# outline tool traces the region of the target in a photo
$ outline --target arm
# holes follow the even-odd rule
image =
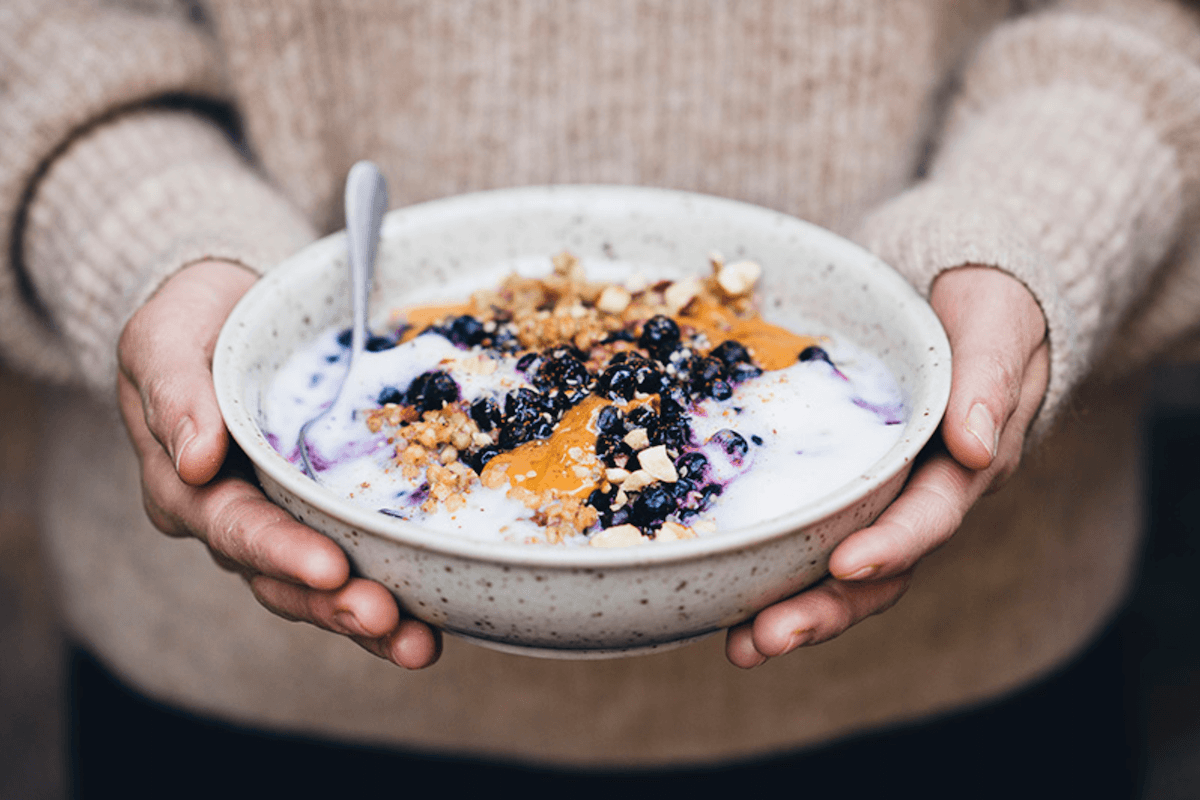
[[[1092,372],[1179,238],[1197,207],[1200,182],[1200,69],[1193,57],[1200,49],[1200,18],[1167,2],[1116,3],[1097,0],[1017,20],[996,30],[966,70],[927,180],[874,213],[860,236],[926,293],[946,327],[955,359],[951,396],[939,439],[927,451],[900,497],[873,525],[847,538],[830,556],[831,577],[817,587],[767,609],[729,633],[726,654],[734,664],[747,668],[806,644],[824,641],[895,603],[907,587],[915,563],[949,539],[976,500],[1016,469],[1029,432],[1035,439],[1051,427],[1069,401],[1071,389]]]
[[[401,619],[394,600],[381,586],[351,579],[345,555],[325,538],[289,519],[226,463],[230,444],[215,403],[209,369],[216,334],[230,308],[260,272],[313,238],[311,226],[239,156],[224,131],[200,113],[179,109],[222,97],[221,69],[204,35],[175,17],[138,14],[100,5],[64,4],[51,7],[25,0],[11,7],[0,56],[12,69],[8,97],[20,112],[2,114],[7,151],[0,168],[0,235],[6,236],[0,280],[0,344],[10,359],[43,377],[87,386],[100,402],[113,402],[114,376],[118,376],[121,409],[142,465],[145,504],[153,522],[168,534],[196,536],[221,564],[242,573],[263,605],[289,619],[301,619],[356,638],[367,650],[417,668],[436,660],[438,641],[428,627]]]

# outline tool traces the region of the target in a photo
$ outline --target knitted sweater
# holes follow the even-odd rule
[[[1153,359],[1200,352],[1200,241],[1194,223],[1200,192],[1200,12],[1165,0],[1084,0],[1047,5],[971,0],[686,1],[682,0],[373,2],[369,0],[239,0],[111,2],[12,0],[0,12],[0,350],[12,364],[61,387],[47,396],[45,531],[69,625],[110,666],[151,696],[240,722],[360,741],[560,763],[657,764],[733,758],[782,750],[975,702],[1022,685],[1074,653],[1109,618],[1125,593],[1137,550],[1137,376]],[[653,657],[590,663],[539,661],[450,642],[435,668],[408,675],[332,635],[276,618],[257,606],[239,579],[215,568],[200,544],[163,538],[140,515],[138,472],[112,406],[116,340],[125,320],[170,274],[199,258],[222,257],[262,270],[340,221],[340,186],[348,166],[364,157],[384,166],[395,206],[474,189],[538,183],[615,181],[701,191],[761,203],[859,238],[926,292],[939,271],[974,262],[1008,270],[1032,290],[1048,318],[1051,382],[1027,462],[1007,488],[978,505],[950,544],[924,561],[902,602],[837,639],[742,673],[724,663],[717,638]]]

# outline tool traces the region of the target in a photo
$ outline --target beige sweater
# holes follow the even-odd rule
[[[234,720],[355,740],[564,763],[617,764],[710,761],[782,750],[991,698],[1037,676],[1078,650],[1123,600],[1138,545],[1137,374],[1156,357],[1195,355],[1200,334],[1200,13],[1166,0],[1092,0],[1039,7],[982,0],[814,0],[807,2],[456,0],[435,3],[352,0],[67,1],[9,0],[0,11],[0,349],[10,362],[63,388],[47,394],[45,536],[61,577],[62,606],[72,629],[117,671],[152,696]],[[1051,389],[1038,421],[1038,443],[1013,483],[977,507],[953,542],[923,563],[901,604],[833,641],[743,673],[724,663],[719,638],[653,657],[594,663],[541,661],[487,651],[451,640],[436,668],[409,675],[326,633],[279,620],[257,606],[238,579],[217,569],[197,543],[167,540],[140,515],[137,470],[112,407],[116,339],[126,318],[169,274],[197,258],[220,256],[263,270],[316,235],[338,227],[340,184],[351,162],[367,156],[385,167],[395,206],[474,189],[536,183],[607,182],[658,185],[725,195],[778,208],[861,239],[926,291],[939,271],[969,262],[999,266],[1031,287],[1048,317],[1052,358]],[[212,120],[231,106],[243,125],[237,146]]]

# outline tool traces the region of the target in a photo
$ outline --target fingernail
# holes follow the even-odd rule
[[[196,426],[190,417],[184,417],[177,425],[171,439],[171,445],[172,455],[176,471],[179,471],[182,459],[188,445],[196,435]]]
[[[995,457],[998,447],[999,432],[990,413],[982,403],[977,403],[971,408],[966,421],[966,429],[982,443],[990,457]]]
[[[878,565],[867,565],[848,575],[837,577],[841,580],[860,580],[865,579],[879,571]]]
[[[352,612],[343,610],[335,612],[334,617],[335,623],[344,630],[351,634],[363,636],[368,634]]]
[[[788,646],[789,650],[808,644],[811,640],[815,629],[809,628],[793,631]]]

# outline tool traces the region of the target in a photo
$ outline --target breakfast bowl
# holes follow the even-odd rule
[[[934,434],[948,399],[951,357],[944,332],[929,306],[900,275],[867,251],[827,230],[775,211],[737,201],[678,191],[612,186],[552,186],[480,192],[390,211],[381,231],[371,304],[376,325],[400,306],[461,298],[462,286],[487,287],[508,272],[549,269],[552,255],[568,251],[590,271],[635,270],[652,278],[685,276],[710,263],[713,254],[763,265],[757,295],[763,317],[821,340],[849,341],[887,367],[904,401],[896,438],[883,455],[828,492],[768,519],[730,525],[694,538],[612,548],[517,543],[448,534],[355,503],[311,478],[277,450],[264,419],[265,398],[275,377],[292,354],[328,330],[350,324],[345,233],[330,235],[285,260],[254,285],[229,316],[217,344],[213,368],[218,400],[231,435],[252,462],[264,492],[299,521],[332,538],[344,549],[356,574],[379,582],[394,594],[404,612],[452,634],[495,649],[542,657],[582,659],[620,657],[676,647],[748,619],[760,610],[824,578],[830,553],[845,537],[871,523],[898,494],[919,451]]]

